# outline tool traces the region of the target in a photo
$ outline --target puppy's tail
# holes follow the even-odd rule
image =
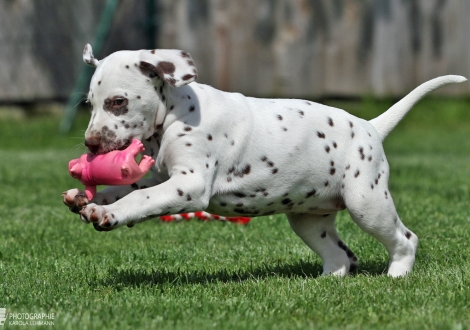
[[[414,104],[415,104],[427,94],[436,89],[443,86],[454,83],[459,83],[467,81],[466,77],[455,75],[446,75],[433,79],[422,84],[415,89],[381,115],[369,121],[375,128],[383,141],[388,135],[410,110]]]

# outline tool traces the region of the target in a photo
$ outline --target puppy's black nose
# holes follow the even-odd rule
[[[100,141],[100,137],[98,137],[92,136],[94,137],[87,138],[84,143],[91,153],[95,154],[99,151]]]

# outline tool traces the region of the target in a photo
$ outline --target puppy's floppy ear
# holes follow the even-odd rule
[[[86,44],[83,53],[83,61],[87,64],[93,67],[97,67],[99,63],[99,60],[96,59],[93,54],[92,48],[90,44]]]
[[[189,53],[179,50],[142,50],[140,58],[140,69],[147,70],[157,75],[171,86],[176,87],[180,87],[190,83],[197,79],[197,70],[193,61]]]

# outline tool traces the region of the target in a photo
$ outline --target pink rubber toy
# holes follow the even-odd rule
[[[83,154],[80,158],[74,159],[69,162],[69,172],[72,177],[78,180],[85,185],[85,191],[87,198],[91,201],[96,193],[96,185],[124,185],[131,184],[141,179],[149,170],[153,166],[155,162],[150,156],[144,155],[138,165],[135,158],[140,152],[145,150],[143,144],[135,138],[130,145],[125,149],[121,151],[117,150],[104,154],[97,155],[89,154]]]

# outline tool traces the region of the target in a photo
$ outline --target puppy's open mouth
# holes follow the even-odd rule
[[[129,139],[125,140],[125,143],[120,147],[116,149],[118,150],[123,150],[125,149],[131,144],[132,140],[130,137]]]
[[[125,149],[131,144],[133,138],[129,138],[125,140],[120,140],[109,142],[105,144],[100,146],[96,154],[105,154],[112,151],[119,150],[121,151]]]

